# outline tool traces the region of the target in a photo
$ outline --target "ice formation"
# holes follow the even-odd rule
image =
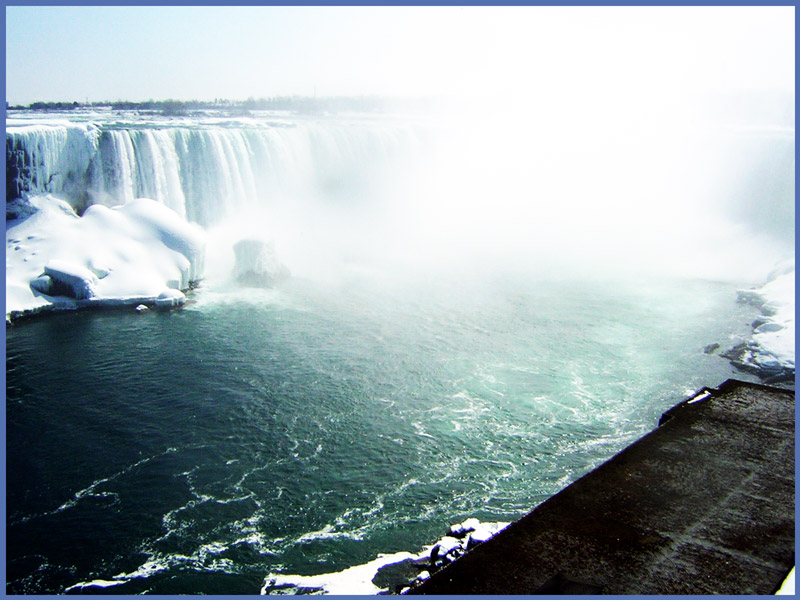
[[[200,227],[188,223],[172,210],[153,200],[142,198],[111,208],[101,205],[90,206],[80,218],[65,201],[48,194],[29,199],[30,210],[23,211],[20,217],[6,222],[6,317],[53,308],[64,309],[93,305],[148,304],[159,306],[175,306],[185,301],[182,292],[202,277],[205,249],[205,234]]]
[[[751,339],[736,346],[724,353],[738,368],[755,373],[767,382],[777,382],[794,378],[795,364],[795,270],[794,259],[779,264],[769,275],[766,284],[759,288],[738,291],[738,301],[751,304],[760,308],[762,314],[752,323],[753,333]]]
[[[329,185],[329,179],[384,161],[403,148],[417,147],[416,134],[407,127],[389,122],[384,124],[351,120],[341,124],[241,119],[205,119],[201,128],[195,121],[183,122],[153,118],[146,120],[126,114],[131,123],[116,121],[120,115],[114,114],[115,122],[103,123],[104,116],[96,122],[83,123],[56,119],[44,120],[40,115],[32,125],[24,119],[8,119],[6,137],[7,199],[50,193],[65,199],[79,211],[91,204],[117,205],[141,197],[152,198],[174,210],[180,216],[207,228],[279,194],[297,197],[316,187]]]
[[[242,284],[260,287],[271,287],[290,276],[290,270],[278,260],[274,243],[256,239],[243,239],[234,245],[235,262],[234,273],[237,280]]]
[[[31,287],[38,291],[51,296],[64,296],[80,300],[94,298],[96,294],[96,287],[99,282],[97,277],[91,270],[80,265],[57,259],[53,259],[44,266],[44,274],[31,283]]]

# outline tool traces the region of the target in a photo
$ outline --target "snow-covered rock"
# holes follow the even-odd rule
[[[125,203],[118,209],[139,226],[142,230],[160,241],[163,245],[182,256],[185,260],[175,257],[186,269],[181,282],[181,289],[187,288],[189,283],[202,277],[205,258],[205,246],[206,236],[203,229],[186,221],[175,212],[163,204],[144,198],[140,198]]]
[[[261,287],[271,287],[291,276],[289,269],[278,260],[274,243],[256,239],[243,239],[234,245],[235,262],[234,275],[239,282],[245,285]]]
[[[379,568],[414,557],[409,552],[400,552],[392,555],[381,555],[374,560],[364,564],[351,567],[338,572],[318,575],[285,575],[270,573],[266,578],[261,590],[261,595],[274,594],[315,594],[319,593],[341,595],[373,595],[383,591],[372,582]]]
[[[454,537],[461,538],[473,531],[481,525],[480,521],[475,518],[467,518],[464,522],[452,525],[449,530],[450,534]]]
[[[205,252],[205,232],[198,226],[188,223],[172,210],[153,200],[137,199],[112,208],[100,205],[90,206],[80,218],[67,203],[51,194],[29,198],[27,202],[34,210],[6,223],[6,317],[53,308],[72,308],[84,306],[155,304],[165,290],[170,290],[160,300],[161,305],[178,305],[185,299],[179,290],[187,289],[202,276]]]
[[[478,538],[485,540],[505,528],[510,523],[500,522],[483,523],[474,518],[469,518],[462,523],[451,525],[448,534],[416,555],[404,552],[388,555],[381,555],[373,561],[338,572],[311,576],[270,573],[265,579],[261,590],[261,594],[339,594],[354,595],[358,594],[401,593],[429,578],[435,572],[467,551],[469,543],[478,544]],[[472,535],[477,535],[476,539],[470,542]]]
[[[490,523],[482,523],[473,531],[468,534],[466,547],[469,549],[488,540],[508,525],[507,523],[499,522],[492,522]]]
[[[155,300],[156,307],[161,308],[173,307],[181,305],[185,303],[186,297],[181,291],[174,289],[169,289],[162,292]]]
[[[790,260],[781,264],[770,273],[767,283],[758,289],[741,290],[737,293],[739,301],[759,307],[762,314],[753,324],[753,334],[751,338],[735,346],[724,353],[736,367],[756,374],[767,382],[776,382],[794,379],[795,368],[795,280],[794,260]]]
[[[15,198],[6,202],[6,220],[19,219],[25,218],[35,213],[38,209],[25,198]]]
[[[498,522],[483,523],[475,518],[469,518],[461,523],[452,525],[449,530],[450,535],[463,540],[461,544],[463,549],[468,549],[478,544],[483,543],[505,527],[508,523]]]
[[[438,541],[433,547],[430,553],[430,558],[433,563],[444,561],[451,562],[465,551],[465,547],[462,541],[455,537],[445,536]]]
[[[96,296],[96,288],[99,280],[92,271],[81,265],[62,260],[54,259],[44,266],[44,276],[50,278],[49,294],[69,297],[79,300],[92,298]]]

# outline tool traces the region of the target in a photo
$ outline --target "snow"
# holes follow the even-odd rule
[[[794,566],[778,591],[777,590],[776,595],[795,595],[795,569]]]
[[[754,338],[764,353],[773,356],[782,364],[794,366],[795,358],[794,354],[795,340],[794,332],[795,316],[795,291],[794,270],[778,276],[761,288],[760,292],[766,302],[762,306],[762,310],[770,319],[755,329]]]
[[[706,391],[699,394],[695,395],[690,399],[688,400],[687,404],[693,404],[701,401],[706,399],[711,396],[711,392]]]
[[[86,582],[83,582],[70,586],[64,590],[64,593],[68,593],[74,591],[81,591],[87,588],[104,588],[111,587],[126,583],[126,580],[107,580],[98,579]]]
[[[181,291],[174,289],[169,289],[162,292],[155,300],[156,307],[173,307],[181,305],[185,303],[185,296]]]
[[[150,199],[140,198],[112,208],[101,205],[90,206],[80,218],[66,202],[52,195],[30,197],[29,203],[36,211],[29,215],[6,222],[6,319],[12,314],[53,308],[66,309],[90,305],[137,305],[143,303],[176,306],[186,299],[180,291],[202,276],[205,250],[205,234],[200,227],[187,222],[169,208]]]
[[[795,365],[795,280],[794,259],[779,264],[770,274],[767,283],[758,289],[740,290],[738,294],[740,301],[756,305],[761,308],[762,315],[754,324],[753,336],[744,349],[742,362],[764,372],[778,372],[782,370],[794,371]]]
[[[44,275],[37,278],[37,282],[42,282],[46,278],[50,278],[50,285],[46,286],[46,292],[52,295],[64,295],[78,299],[88,299],[96,296],[96,287],[99,282],[97,276],[88,268],[62,260],[53,259],[44,266]],[[34,286],[39,291],[45,285]],[[64,290],[65,294],[58,294],[58,290]]]
[[[479,528],[481,524],[479,520],[475,518],[469,518],[461,523],[452,525],[450,528],[450,534],[455,537],[461,537]]]
[[[461,549],[461,543],[459,539],[449,536],[445,536],[438,541],[433,550],[432,553],[439,557],[447,555],[457,549]]]
[[[486,540],[510,524],[505,522],[492,522],[484,523],[474,518],[470,518],[462,523],[450,526],[448,534],[432,545],[424,547],[419,554],[400,552],[393,554],[381,554],[375,559],[367,563],[351,567],[338,572],[309,576],[271,573],[266,577],[260,594],[315,593],[342,595],[372,595],[387,591],[376,586],[372,581],[382,567],[408,560],[421,562],[415,581],[420,582],[430,577],[431,572],[422,566],[427,564],[429,568],[438,568],[454,560],[475,544]]]
[[[467,548],[471,547],[477,543],[483,543],[507,526],[507,523],[483,523],[468,535]]]
[[[271,589],[286,587],[299,588],[305,591],[321,591],[328,594],[341,595],[375,595],[382,590],[371,582],[377,571],[383,566],[409,559],[415,559],[414,555],[408,552],[400,552],[395,554],[383,555],[367,563],[354,566],[338,572],[311,576],[270,574],[266,579],[261,591],[262,595],[269,593]]]

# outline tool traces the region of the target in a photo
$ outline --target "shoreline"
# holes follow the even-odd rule
[[[187,304],[191,304],[195,301],[187,295],[183,300],[159,305],[159,297],[150,295],[122,298],[95,298],[78,300],[61,297],[59,302],[41,305],[27,309],[15,310],[6,313],[6,328],[38,319],[61,313],[70,313],[86,311],[107,311],[111,312],[132,309],[140,313],[145,311],[138,310],[141,305],[148,309],[163,312],[180,309]],[[200,284],[194,282],[191,287],[179,291],[184,295],[192,293]]]

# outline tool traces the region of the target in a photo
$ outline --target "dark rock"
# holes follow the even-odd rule
[[[371,582],[377,587],[383,589],[387,589],[389,593],[397,593],[404,588],[409,587],[411,582],[417,578],[420,573],[428,569],[428,564],[426,559],[407,559],[400,562],[382,566],[376,573]]]
[[[21,198],[15,198],[6,202],[6,220],[20,219],[24,219],[35,213],[38,209],[29,203],[27,199]]]
[[[744,342],[742,342],[725,351],[719,354],[721,357],[726,358],[732,361],[740,361],[746,353],[747,349],[747,344]]]

